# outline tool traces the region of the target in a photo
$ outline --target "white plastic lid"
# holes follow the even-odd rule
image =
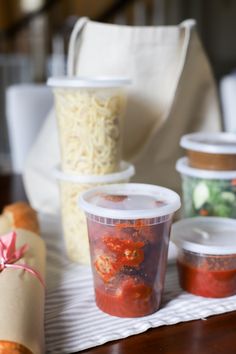
[[[214,217],[195,217],[193,218],[183,219],[173,224],[171,234],[171,239],[178,248],[201,254],[218,255],[236,254],[236,220],[234,219]]]
[[[187,157],[183,157],[178,160],[176,164],[176,170],[182,174],[185,175],[192,177],[204,179],[217,179],[222,180],[220,179],[226,180],[236,179],[236,170],[230,171],[225,171],[205,170],[193,168],[189,166],[188,159]]]
[[[124,161],[122,161],[120,165],[120,171],[115,173],[102,175],[87,175],[69,174],[63,173],[59,167],[54,169],[53,173],[55,178],[59,180],[71,182],[76,183],[89,183],[93,184],[102,183],[115,183],[125,181],[132,177],[135,173],[135,169],[134,165]]]
[[[50,77],[47,81],[47,85],[51,87],[70,88],[112,88],[125,86],[131,84],[131,80],[129,78],[125,77],[95,77],[73,76],[71,77],[67,76],[63,76],[59,77]]]
[[[194,133],[183,136],[180,141],[180,146],[186,149],[196,151],[215,154],[236,154],[236,134],[232,133],[220,132],[218,133],[200,132],[198,133]]]
[[[178,194],[169,189],[153,185],[143,184],[128,183],[126,184],[117,184],[101,186],[82,193],[79,199],[79,204],[82,209],[88,213],[93,215],[110,218],[128,220],[151,218],[170,215],[180,208],[180,198]]]

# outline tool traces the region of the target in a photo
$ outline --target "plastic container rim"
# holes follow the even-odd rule
[[[172,214],[180,208],[181,204],[179,195],[175,192],[169,189],[162,187],[154,185],[138,183],[121,183],[119,184],[112,184],[93,188],[81,194],[78,200],[78,203],[81,209],[90,214],[101,217],[117,219],[124,220],[132,220],[150,218],[155,218]],[[138,194],[147,196],[152,196],[158,193],[160,197],[166,200],[170,203],[164,206],[151,209],[129,210],[109,209],[94,205],[86,200],[87,199],[97,193],[106,193],[116,195],[127,195]]]
[[[170,239],[178,248],[198,254],[199,256],[206,255],[236,255],[236,241],[234,246],[221,246],[223,245],[218,246],[206,245],[195,243],[184,239],[184,236],[180,237],[179,232],[182,229],[186,228],[188,234],[188,226],[191,225],[194,227],[200,228],[202,224],[216,223],[217,221],[227,225],[232,225],[232,229],[236,229],[236,220],[234,219],[219,217],[194,217],[180,220],[174,223],[172,227]]]
[[[49,86],[53,88],[117,88],[129,85],[131,84],[131,79],[127,77],[103,76],[85,77],[87,76],[76,76],[72,77],[68,76],[60,76],[56,77],[52,77],[48,78],[47,82],[47,86]]]
[[[200,132],[196,133],[189,134],[182,136],[180,142],[180,146],[184,148],[189,150],[196,151],[204,153],[217,154],[236,154],[236,134],[232,133],[223,132],[213,133],[209,133]],[[217,142],[213,143],[214,139],[215,141],[232,143],[232,145],[217,145]],[[196,140],[201,139],[204,139],[210,143],[203,143]]]
[[[108,183],[117,182],[128,179],[135,175],[135,169],[134,165],[125,161],[122,161],[120,165],[120,171],[115,173],[100,175],[96,175],[88,174],[90,175],[73,174],[63,173],[59,167],[54,168],[53,173],[54,176],[57,180],[70,182],[75,183],[89,183],[93,184],[100,183]]]
[[[207,170],[200,169],[194,168],[189,166],[189,160],[187,157],[183,157],[179,159],[178,158],[176,165],[176,170],[180,173],[187,176],[199,178],[204,179],[211,179],[215,180],[220,179],[228,180],[235,179],[236,177],[236,170],[223,171]]]

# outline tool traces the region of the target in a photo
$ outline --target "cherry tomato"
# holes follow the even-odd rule
[[[200,215],[202,216],[206,216],[210,213],[205,209],[201,209],[199,212]]]
[[[234,180],[231,180],[231,184],[232,186],[236,186],[236,179],[232,179]]]

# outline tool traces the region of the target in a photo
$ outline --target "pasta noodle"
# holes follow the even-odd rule
[[[55,91],[55,101],[60,137],[62,168],[64,172],[82,174],[95,174],[99,175],[116,172],[118,170],[121,156],[121,143],[122,115],[125,104],[125,97],[122,89],[110,88],[89,89],[57,88]]]
[[[78,205],[78,198],[81,193],[91,188],[100,185],[96,184],[74,183],[69,181],[60,180],[61,202],[61,208],[63,228],[65,243],[67,251],[68,256],[72,261],[81,263],[86,264],[90,264],[90,258],[88,237],[87,228],[86,217],[83,210],[80,209]],[[124,183],[128,182],[128,179],[123,179],[125,180],[116,181],[116,183]]]

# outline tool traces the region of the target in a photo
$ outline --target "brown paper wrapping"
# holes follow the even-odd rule
[[[0,274],[0,341],[7,341],[19,343],[27,348],[34,354],[44,354],[44,312],[45,288],[35,276],[24,270],[8,268],[3,270]],[[16,263],[25,263],[39,272],[44,280],[45,274],[45,247],[44,242],[39,236],[29,231],[19,229],[16,230],[17,236],[16,248],[27,243],[30,249],[24,254],[26,255]]]

